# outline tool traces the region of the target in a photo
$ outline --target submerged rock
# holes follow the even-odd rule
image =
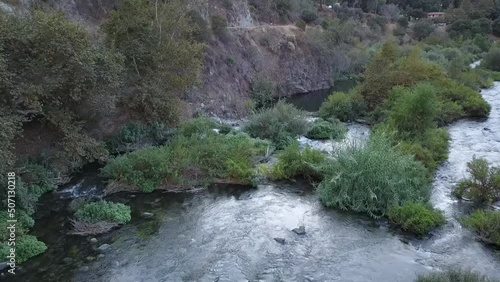
[[[62,261],[67,264],[69,264],[74,260],[72,258],[68,257],[67,257],[62,260]]]
[[[104,244],[98,247],[98,251],[103,252],[105,252],[109,250],[110,246],[109,244]]]
[[[284,244],[286,244],[286,240],[284,238],[276,237],[275,236],[274,240],[279,243],[283,245]]]
[[[1,271],[8,267],[8,266],[7,262],[0,262],[0,271]]]
[[[153,213],[147,212],[142,212],[141,215],[143,218],[151,218],[155,215]]]
[[[92,243],[96,243],[99,241],[95,238],[91,238],[90,241]]]
[[[306,234],[305,227],[306,226],[301,225],[300,227],[292,229],[292,231],[298,235],[304,235]]]

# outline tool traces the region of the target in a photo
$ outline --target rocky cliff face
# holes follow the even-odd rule
[[[203,112],[223,117],[240,117],[246,115],[251,81],[260,76],[274,81],[277,87],[276,96],[286,96],[331,87],[335,73],[339,68],[335,59],[325,59],[317,52],[304,31],[297,29],[288,18],[284,19],[265,7],[270,5],[271,1],[257,0],[194,0],[189,3],[190,8],[196,10],[209,23],[212,15],[222,15],[228,19],[228,34],[222,38],[212,37],[207,44],[204,66],[198,86],[188,91],[186,98],[189,113]],[[80,23],[90,30],[96,32],[99,25],[111,11],[120,5],[121,0],[0,0],[0,9],[21,13],[26,11],[35,3],[61,10],[70,18]],[[337,61],[342,61],[340,56]]]

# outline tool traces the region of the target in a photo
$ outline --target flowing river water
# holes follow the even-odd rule
[[[151,193],[134,195],[118,194],[111,196],[111,200],[127,203],[132,209],[132,221],[120,229],[98,237],[98,243],[91,243],[88,238],[73,237],[65,235],[70,228],[66,197],[102,185],[95,175],[87,174],[76,182],[54,194],[44,196],[34,233],[49,246],[48,252],[27,262],[15,277],[3,278],[9,281],[114,281],[118,282],[151,281],[401,281],[414,281],[417,274],[449,267],[468,267],[500,280],[500,253],[475,240],[473,233],[461,227],[456,218],[463,214],[467,205],[454,200],[450,194],[451,189],[458,180],[466,175],[466,164],[474,156],[483,157],[495,165],[500,165],[500,82],[481,93],[492,106],[490,117],[483,121],[462,120],[448,127],[451,136],[449,158],[440,168],[435,176],[432,203],[445,212],[448,223],[434,232],[432,236],[419,240],[399,233],[389,228],[386,222],[324,208],[320,203],[312,188],[305,182],[287,183],[271,183],[254,189],[232,186],[217,186],[196,194]],[[348,140],[362,142],[369,136],[368,127],[351,123]],[[298,141],[327,150],[338,143],[316,142],[302,138]],[[110,248],[100,255],[96,248],[105,242]],[[291,230],[304,225],[306,234],[300,236]],[[143,218],[142,212],[154,213],[153,218]]]

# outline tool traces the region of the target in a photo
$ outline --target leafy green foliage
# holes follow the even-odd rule
[[[500,246],[500,211],[488,211],[478,210],[463,219],[464,224],[469,227],[475,230],[478,235],[480,239],[487,243],[497,245],[495,246]]]
[[[321,165],[325,162],[326,158],[325,156],[321,151],[313,149],[308,146],[301,150],[298,143],[293,144],[288,146],[277,156],[278,160],[276,164],[272,168],[271,174],[274,179],[292,179],[298,177],[303,177],[311,179],[317,179],[321,177],[320,170]]]
[[[211,17],[211,23],[212,29],[215,35],[221,37],[227,34],[227,28],[228,24],[226,18],[220,15],[215,15]]]
[[[275,90],[276,88],[275,83],[272,81],[263,77],[258,77],[252,81],[250,88],[250,94],[252,99],[255,103],[255,107],[258,109],[271,107],[273,103]]]
[[[130,121],[121,129],[119,133],[108,140],[107,145],[109,151],[115,153],[126,152],[134,150],[134,146],[141,142],[146,142],[161,143],[166,141],[171,134],[170,129],[164,124],[160,122],[154,122],[148,125],[139,121]]]
[[[149,121],[159,121],[167,123],[176,122],[181,108],[178,94],[194,84],[201,65],[201,61],[203,45],[194,41],[192,37],[196,27],[184,11],[185,7],[183,1],[175,1],[159,2],[157,8],[151,1],[131,0],[125,0],[119,9],[113,12],[109,20],[103,25],[103,29],[107,36],[106,40],[107,46],[124,55],[128,86],[123,99],[127,107]],[[156,14],[156,8],[162,12]]]
[[[58,147],[61,160],[67,161],[68,165],[84,160],[104,159],[107,153],[103,146],[84,131],[82,127],[95,118],[103,116],[113,109],[117,93],[121,83],[122,57],[103,48],[97,48],[92,45],[89,36],[82,27],[66,19],[62,13],[49,13],[34,9],[30,16],[20,17],[0,12],[0,79],[0,97],[3,106],[1,118],[5,125],[12,127],[6,131],[4,146],[9,146],[13,137],[19,132],[22,122],[37,120],[45,122],[60,135]]]
[[[400,227],[405,231],[418,235],[422,235],[426,234],[436,227],[445,223],[445,219],[441,211],[435,209],[428,205],[420,203],[407,203],[401,206],[391,208],[388,213],[389,220]]]
[[[313,122],[311,127],[305,136],[308,138],[322,140],[327,139],[340,140],[344,138],[347,131],[347,127],[337,119],[324,120],[322,119],[318,119]]]
[[[255,138],[268,139],[272,141],[276,146],[278,148],[283,148],[294,140],[298,136],[306,133],[309,125],[305,119],[305,113],[297,109],[293,106],[284,102],[280,101],[273,108],[262,111],[251,117],[249,122],[244,129],[249,135]]]
[[[492,48],[484,57],[482,61],[481,62],[481,67],[483,67],[490,70],[496,71],[500,71],[500,48]]]
[[[410,156],[394,150],[385,136],[375,134],[365,147],[354,144],[336,154],[334,160],[330,161],[324,168],[324,179],[318,186],[319,197],[326,206],[366,213],[374,217],[383,216],[392,208],[408,202],[426,202],[430,194],[430,186],[425,167]]]
[[[363,108],[362,98],[354,91],[349,92],[351,93],[335,92],[328,96],[327,100],[321,105],[319,112],[319,116],[325,119],[332,118],[336,118],[342,121],[349,121],[354,119],[358,116],[362,114],[361,112]]]
[[[435,29],[435,25],[432,21],[425,19],[416,22],[412,27],[412,31],[414,36],[417,40],[421,40],[429,36]]]
[[[16,238],[16,245],[15,247],[16,251],[15,256],[16,254],[16,263],[21,264],[26,261],[30,258],[38,255],[44,252],[47,248],[44,242],[39,241],[35,236],[29,235],[24,235]],[[4,259],[9,253],[9,247],[4,243],[0,249],[0,254]]]
[[[301,19],[299,19],[295,24],[298,28],[304,31],[306,30],[307,25],[305,21]]]
[[[95,223],[103,221],[109,222],[113,222],[123,224],[131,220],[131,212],[130,207],[121,203],[115,203],[104,201],[100,201],[98,202],[94,202],[88,203],[84,205],[77,210],[74,215],[76,220],[91,223]]]
[[[145,148],[113,159],[102,169],[103,176],[112,179],[117,182],[127,184],[140,189],[146,193],[162,187],[179,187],[212,183],[218,180],[231,180],[243,184],[251,184],[253,179],[253,168],[256,157],[265,153],[269,148],[269,144],[265,142],[260,142],[243,133],[229,133],[224,135],[214,132],[207,119],[198,119],[198,122],[191,122],[178,129],[177,136],[168,142],[165,146]]]
[[[317,13],[313,11],[309,10],[303,10],[301,14],[301,19],[307,24],[309,24],[315,21],[318,17]]]
[[[471,177],[467,179],[462,179],[454,189],[454,195],[461,198],[464,197],[472,200],[475,204],[480,205],[491,204],[496,199],[500,197],[500,167],[490,167],[487,161],[481,158],[478,159],[474,158],[471,162],[467,163],[467,170]]]
[[[470,270],[453,269],[449,269],[443,272],[432,272],[427,274],[419,275],[415,282],[498,282],[498,280],[489,279],[489,278],[478,273]]]

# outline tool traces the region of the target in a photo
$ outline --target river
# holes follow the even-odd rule
[[[500,253],[475,240],[472,232],[461,227],[456,218],[463,214],[468,205],[455,200],[449,195],[453,185],[465,175],[466,164],[473,156],[484,157],[494,164],[500,164],[500,83],[496,82],[492,88],[482,91],[482,95],[492,106],[490,117],[483,121],[462,120],[447,127],[451,137],[449,159],[439,169],[435,176],[432,203],[445,212],[448,223],[434,232],[432,236],[419,240],[404,235],[389,228],[386,222],[324,208],[320,203],[311,186],[304,182],[288,183],[270,183],[254,189],[231,186],[218,186],[196,194],[151,193],[134,195],[118,194],[111,196],[110,200],[128,203],[133,210],[132,221],[120,229],[98,237],[98,243],[91,243],[87,238],[65,236],[70,227],[67,210],[68,200],[59,199],[74,190],[45,195],[40,206],[41,212],[33,232],[50,247],[47,252],[29,261],[12,281],[92,281],[96,282],[107,281],[127,282],[138,281],[362,281],[414,281],[417,274],[453,266],[470,268],[500,279]],[[350,124],[349,140],[367,139],[368,128],[358,124]],[[94,176],[86,176],[72,185],[78,189],[102,186]],[[317,143],[301,138],[301,142],[325,149],[338,143]],[[105,243],[111,244],[109,250],[99,257],[95,247]],[[298,235],[290,230],[305,225],[306,234]],[[155,216],[147,220],[141,216],[141,212],[151,212]],[[277,242],[274,238],[284,238],[284,244]]]

